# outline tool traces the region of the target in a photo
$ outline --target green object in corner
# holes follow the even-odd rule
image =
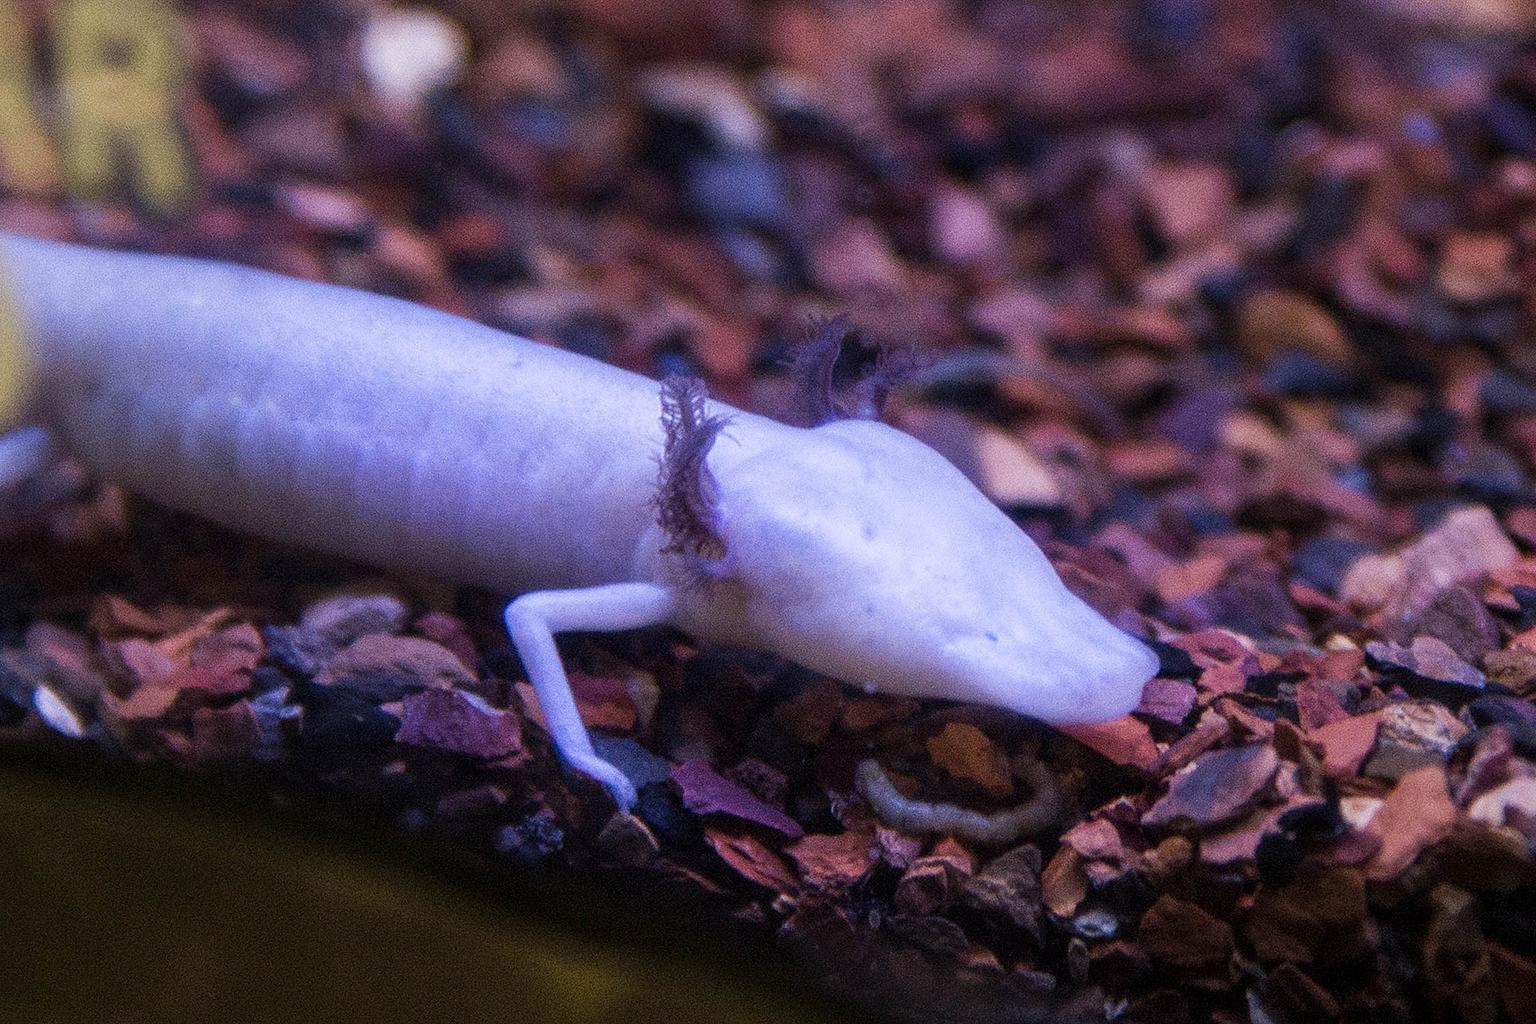
[[[719,964],[667,952],[667,929],[675,937],[680,921],[657,921],[653,935],[628,924],[611,935],[563,926],[549,903],[499,907],[438,875],[328,841],[311,842],[246,814],[224,814],[197,802],[177,803],[131,788],[0,766],[0,1020],[8,1022],[318,1022],[455,1021],[573,1022],[663,1021],[669,1024],[831,1020],[832,1015],[803,994],[775,982],[773,972],[727,969],[732,950],[721,949]],[[593,893],[590,915],[626,897],[620,892]]]

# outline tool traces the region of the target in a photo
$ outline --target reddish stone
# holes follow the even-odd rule
[[[691,760],[673,769],[670,777],[681,793],[685,805],[692,813],[703,815],[718,813],[759,824],[793,838],[803,835],[802,826],[782,811],[765,803],[741,786],[722,777],[701,760]]]
[[[1375,742],[1381,712],[1377,711],[1334,721],[1309,732],[1308,739],[1321,743],[1324,750],[1324,768],[1326,773],[1335,778],[1350,778],[1356,775]]]
[[[867,833],[850,831],[834,835],[820,834],[807,835],[786,848],[786,853],[794,860],[807,884],[814,889],[839,891],[845,890],[864,878],[874,867],[876,860],[873,837]]]
[[[1154,678],[1144,687],[1141,703],[1136,710],[1137,714],[1155,718],[1170,725],[1178,725],[1186,719],[1195,706],[1197,695],[1194,685],[1184,681]]]
[[[1279,760],[1270,744],[1255,744],[1248,746],[1204,754],[1187,770],[1173,777],[1167,794],[1142,817],[1143,825],[1150,828],[1166,828],[1187,823],[1203,830],[1233,820],[1248,810],[1267,789],[1279,766]]]
[[[1366,831],[1380,838],[1382,846],[1367,868],[1367,877],[1377,881],[1394,879],[1416,859],[1425,848],[1449,835],[1456,816],[1456,809],[1450,798],[1445,770],[1437,765],[1415,770],[1403,776],[1366,827]]]
[[[1130,715],[1102,723],[1056,727],[1059,731],[1094,750],[1116,764],[1148,771],[1160,754],[1147,726]]]
[[[722,860],[741,876],[771,891],[779,893],[791,893],[798,887],[795,875],[779,855],[760,841],[749,835],[734,835],[714,829],[706,829],[704,833],[705,840]]]
[[[401,726],[395,738],[399,743],[486,760],[508,757],[522,750],[522,735],[518,717],[515,713],[491,707],[475,694],[433,688],[405,697]]]
[[[1303,679],[1296,685],[1296,702],[1299,722],[1303,730],[1310,732],[1349,717],[1348,713],[1343,707],[1333,687],[1320,679]]]

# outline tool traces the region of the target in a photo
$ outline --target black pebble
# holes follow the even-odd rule
[[[495,842],[495,847],[498,853],[509,856],[523,864],[535,864],[548,860],[564,847],[566,836],[553,813],[546,809],[530,815],[514,825],[508,825],[498,831]]]
[[[1302,850],[1294,839],[1282,833],[1271,832],[1261,836],[1256,853],[1256,864],[1261,883],[1270,887],[1279,887],[1291,882],[1303,858]]]
[[[1192,680],[1199,677],[1201,670],[1188,653],[1180,648],[1158,640],[1152,640],[1147,642],[1159,659],[1158,676],[1162,678]]]
[[[1306,541],[1293,555],[1293,568],[1308,584],[1329,595],[1336,594],[1347,570],[1359,557],[1373,550],[1370,546],[1350,539],[1330,536],[1317,536]]]
[[[399,719],[381,710],[359,695],[345,688],[300,684],[294,691],[295,701],[306,709],[296,746],[301,754],[323,760],[347,760],[361,754],[380,752],[390,745],[401,723]]]
[[[687,848],[697,844],[702,834],[697,817],[689,812],[670,785],[664,782],[652,782],[640,788],[635,813],[649,825],[661,843],[670,848]]]

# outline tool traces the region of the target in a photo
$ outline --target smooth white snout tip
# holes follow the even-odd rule
[[[1147,645],[1115,629],[1114,634],[1094,643],[1087,642],[1071,657],[1065,657],[1050,668],[1056,684],[1045,691],[1028,694],[1015,707],[1020,712],[1056,725],[1094,724],[1121,717],[1132,712],[1140,705],[1145,685],[1157,674],[1160,659]]]

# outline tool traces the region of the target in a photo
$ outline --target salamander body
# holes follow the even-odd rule
[[[1157,659],[1067,591],[1036,546],[942,457],[911,437],[875,420],[839,420],[811,429],[788,426],[592,360],[399,300],[208,261],[112,252],[0,235],[0,279],[20,321],[9,355],[26,381],[0,416],[16,429],[0,443],[0,478],[21,476],[61,449],[152,500],[232,526],[375,563],[521,595],[508,606],[507,623],[563,759],[604,782],[623,808],[635,801],[629,780],[593,753],[551,639],[554,632],[674,624],[701,639],[762,648],[844,680],[884,692],[987,702],[1060,723],[1109,719],[1134,707]]]

